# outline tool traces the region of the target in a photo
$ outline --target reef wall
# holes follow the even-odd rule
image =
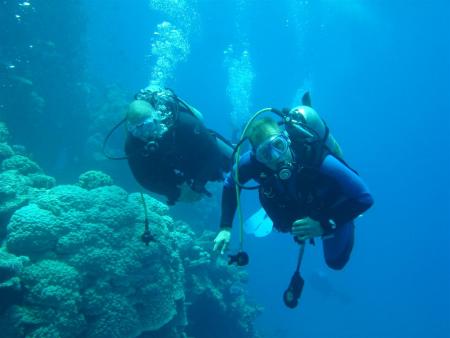
[[[258,337],[252,324],[259,311],[257,306],[249,304],[242,286],[246,280],[246,272],[227,265],[223,259],[212,257],[210,250],[213,233],[195,233],[189,225],[171,217],[167,206],[145,194],[150,230],[155,239],[146,246],[141,240],[145,219],[144,204],[139,193],[130,193],[115,185],[109,176],[99,171],[89,171],[81,175],[77,183],[70,185],[59,185],[34,162],[18,151],[22,148],[8,144],[8,131],[5,125],[0,123],[0,268],[0,331],[3,337],[206,337]]]

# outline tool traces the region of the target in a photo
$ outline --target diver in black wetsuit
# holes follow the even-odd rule
[[[231,162],[232,146],[216,133],[206,128],[202,121],[202,115],[195,109],[180,99],[169,89],[153,90],[145,89],[136,95],[136,100],[130,104],[127,114],[127,136],[125,148],[130,168],[135,178],[142,186],[151,191],[166,196],[168,205],[173,205],[177,201],[193,201],[210,194],[205,187],[207,181],[222,181],[224,172],[229,171]]]

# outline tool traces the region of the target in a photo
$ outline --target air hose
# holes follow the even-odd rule
[[[264,113],[269,112],[278,112],[271,108],[265,108],[256,112],[252,117],[247,123],[244,128],[242,133],[238,144],[236,147],[234,156],[235,164],[234,176],[235,184],[238,217],[240,226],[239,233],[240,248],[238,254],[230,256],[230,263],[236,262],[239,266],[247,265],[249,260],[248,254],[243,251],[244,241],[244,222],[241,203],[240,198],[240,192],[241,186],[239,182],[239,168],[240,148],[245,140],[247,131],[249,127],[257,117]]]
[[[154,241],[154,237],[150,232],[149,227],[148,214],[147,207],[144,195],[141,191],[140,193],[144,210],[145,219],[144,222],[145,226],[143,234],[141,236],[141,240],[148,246],[151,241]]]

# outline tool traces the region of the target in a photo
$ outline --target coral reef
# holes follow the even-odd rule
[[[99,171],[89,171],[85,173],[81,175],[80,174],[78,185],[83,188],[89,190],[104,186],[109,186],[113,184],[112,178],[110,176],[103,173]]]
[[[0,330],[4,337],[139,337],[258,337],[251,324],[259,311],[257,307],[247,303],[244,292],[231,292],[235,283],[245,283],[245,273],[212,256],[211,247],[212,233],[197,234],[188,224],[172,218],[166,205],[148,196],[144,196],[148,211],[148,219],[154,240],[147,246],[140,239],[144,229],[145,216],[141,194],[128,192],[113,184],[109,175],[96,171],[90,171],[81,175],[76,185],[55,185],[54,180],[43,174],[39,166],[24,156],[13,155],[2,161],[0,176],[0,195],[3,210],[6,201],[11,204],[8,216],[1,226],[7,229],[0,252],[0,295],[2,299],[0,310]]]
[[[20,280],[17,276],[22,271],[24,263],[28,262],[28,257],[16,256],[8,253],[3,250],[0,250],[0,300],[1,298],[0,307],[0,313],[4,311],[8,307],[13,304],[20,301],[22,296],[22,292]]]
[[[6,226],[9,219],[14,212],[27,204],[32,196],[36,196],[55,185],[55,179],[49,176],[45,175],[39,166],[26,156],[16,153],[16,149],[23,150],[20,146],[11,146],[6,143],[0,143],[0,241],[5,236]],[[5,126],[2,127],[7,130]]]
[[[27,175],[27,174],[36,173],[41,171],[40,167],[37,164],[26,157],[21,155],[14,155],[2,161],[1,169],[4,171],[11,170],[17,170],[20,174]]]

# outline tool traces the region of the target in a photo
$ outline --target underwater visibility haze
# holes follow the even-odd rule
[[[106,337],[275,338],[322,337],[345,338],[450,337],[450,5],[447,1],[275,0],[260,1],[228,0],[67,0],[0,0],[0,332],[2,337]],[[359,187],[364,190],[363,204],[361,217],[355,216],[354,244],[348,262],[334,267],[327,258],[326,235],[336,236],[342,227],[331,219],[315,221],[326,232],[314,235],[315,241],[295,241],[292,233],[282,233],[261,208],[257,191],[242,191],[232,231],[221,223],[234,196],[225,196],[246,172],[240,169],[227,177],[231,167],[245,168],[245,154],[238,163],[230,157],[248,122],[260,109],[274,108],[259,117],[279,119],[273,110],[286,118],[298,106],[310,108],[323,119],[336,142],[326,156],[342,157],[359,175],[337,162],[354,180],[350,195]],[[252,143],[242,142],[237,155],[252,149],[255,159],[285,155],[295,142],[287,122],[279,125],[287,131],[260,144],[253,124],[246,135]],[[295,271],[301,246],[304,250],[299,271],[304,285],[295,308],[289,308],[283,295]],[[231,235],[228,250],[222,255],[213,249],[216,240],[228,241],[226,235]],[[142,156],[144,171],[132,160],[144,139]],[[290,182],[291,166],[272,169]],[[191,169],[185,171],[163,165],[168,158]],[[176,149],[166,149],[176,131]],[[265,153],[258,151],[267,143],[273,148]],[[244,251],[249,257],[247,266],[243,256],[232,256]],[[148,142],[148,130],[159,137]],[[184,134],[178,124],[193,128]],[[317,126],[304,130],[317,135]],[[245,226],[242,238],[239,213]]]

